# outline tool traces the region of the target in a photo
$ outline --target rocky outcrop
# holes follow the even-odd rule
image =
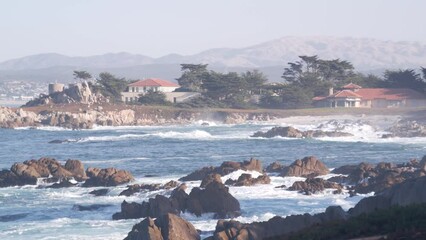
[[[406,120],[402,120],[400,121],[399,121],[387,130],[391,134],[387,134],[386,137],[426,137],[426,124],[415,121]]]
[[[37,98],[26,103],[24,107],[29,107],[36,106],[52,104],[64,104],[75,103],[92,104],[102,102],[106,100],[101,94],[97,94],[93,93],[89,86],[88,82],[82,82],[84,83],[70,84],[67,88],[60,92],[55,92],[48,95],[44,95],[44,94]]]
[[[187,203],[187,208],[188,212],[195,214],[196,216],[200,216],[204,213],[215,213],[215,217],[218,218],[235,217],[240,215],[240,205],[237,199],[230,194],[228,189],[225,185],[216,182],[212,182],[205,187],[205,189],[197,188],[193,188],[188,198]]]
[[[115,186],[124,184],[129,183],[129,182],[134,180],[133,176],[132,175],[129,171],[124,170],[120,170],[113,168],[100,169],[96,168],[88,168],[86,172],[86,173],[89,178],[90,179],[87,179],[83,185],[85,187],[109,186]]]
[[[328,181],[320,178],[309,178],[304,181],[298,181],[294,182],[292,186],[288,188],[288,190],[293,191],[298,191],[307,195],[315,194],[321,192],[322,192],[326,189],[336,189],[335,193],[340,193],[343,188],[343,186],[337,183],[331,182]]]
[[[189,195],[185,192],[186,186],[182,185],[175,189],[169,198],[161,195],[156,195],[155,198],[150,198],[147,202],[145,201],[140,204],[135,202],[131,203],[124,201],[121,205],[121,211],[113,215],[113,220],[123,219],[127,219],[149,217],[157,217],[167,213],[179,214],[187,211],[196,215],[196,216],[200,216],[205,213],[215,213],[215,217],[219,218],[239,216],[240,212],[240,206],[238,200],[233,197],[229,192],[229,189],[221,183],[213,181],[204,188],[193,188]]]
[[[265,222],[256,222],[248,224],[243,224],[239,222],[231,220],[232,221],[219,220],[213,235],[206,239],[213,240],[231,240],[233,239],[250,240],[264,239],[271,238],[286,234],[292,233],[311,226],[332,221],[341,221],[347,219],[347,213],[339,206],[331,206],[333,207],[328,207],[324,213],[312,215],[308,214],[300,215],[292,215],[285,218],[279,217],[275,217]]]
[[[276,172],[279,173],[283,171],[285,166],[284,166],[280,163],[276,161],[277,162],[274,162],[267,166],[265,169],[266,172],[272,173]]]
[[[347,165],[335,169],[331,172],[338,174],[344,174],[348,176],[342,176],[330,178],[329,181],[341,183],[349,185],[354,185],[354,192],[363,194],[371,192],[379,193],[389,188],[394,185],[405,181],[409,179],[425,176],[426,172],[424,168],[426,162],[425,157],[419,162],[413,160],[408,163],[396,165],[397,164],[381,162],[375,166],[371,164],[361,163],[358,165]]]
[[[109,191],[109,189],[105,188],[101,189],[94,190],[89,192],[89,194],[96,196],[103,196],[107,195],[107,194]]]
[[[164,189],[166,190],[177,187],[180,184],[177,182],[172,180],[164,184],[137,184],[129,185],[127,189],[122,191],[119,195],[120,196],[130,196],[134,194],[139,192],[150,191],[156,191]]]
[[[22,163],[16,163],[11,166],[10,170],[4,170],[0,171],[0,187],[18,186],[27,185],[36,185],[38,182],[52,185],[46,187],[51,188],[58,188],[76,186],[77,183],[85,181],[83,186],[87,187],[104,186],[115,186],[127,183],[133,180],[133,177],[130,172],[123,170],[118,170],[114,168],[101,169],[95,168],[89,168],[85,172],[83,163],[79,160],[67,160],[64,166],[60,162],[53,158],[44,157],[37,160],[29,160]]]
[[[25,111],[21,109],[14,110],[10,108],[2,107],[0,105],[0,128],[7,128],[28,127],[36,126],[40,125],[40,118],[36,113],[28,111]]]
[[[133,226],[132,230],[128,234],[125,240],[156,239],[181,240],[197,240],[201,239],[199,233],[192,224],[185,220],[173,214],[165,214],[154,220],[154,219],[148,217],[139,223]]]
[[[238,170],[253,171],[263,172],[262,164],[261,161],[253,158],[248,161],[238,162],[227,161],[222,163],[221,166],[217,167],[205,167],[199,170],[197,170],[186,176],[179,179],[181,181],[193,181],[200,180],[204,179],[207,175],[212,174],[218,174],[222,176],[226,175],[230,173]]]
[[[349,210],[349,213],[354,216],[359,215],[363,213],[368,213],[376,210],[381,209],[387,208],[394,205],[405,206],[413,204],[426,203],[426,176],[410,179],[395,185],[378,194],[375,196],[362,199],[355,207]]]
[[[41,158],[38,160],[32,160],[26,161],[22,163],[16,163],[11,166],[10,170],[4,170],[0,172],[0,187],[16,186],[29,185],[36,185],[39,178],[51,178],[50,182],[59,182],[63,180],[67,180],[71,178],[81,179],[82,177],[79,171],[70,166],[79,164],[79,165],[83,166],[81,162],[77,160],[67,160],[66,166],[68,162],[69,169],[76,172],[71,172],[65,167],[60,164],[56,159],[50,158]]]
[[[216,173],[211,173],[213,174],[209,174],[205,177],[203,179],[200,185],[201,188],[205,188],[208,185],[214,182],[222,184],[221,175]]]
[[[258,184],[270,184],[271,180],[268,175],[261,175],[256,178],[253,178],[251,174],[243,174],[236,180],[228,179],[225,183],[226,185],[239,186],[250,186]]]
[[[255,137],[270,138],[276,137],[299,138],[310,138],[331,137],[344,137],[353,136],[352,134],[343,132],[335,131],[330,132],[319,130],[315,130],[301,131],[293,127],[289,126],[285,127],[275,127],[265,132],[259,131],[254,133],[251,137]]]
[[[320,175],[325,175],[329,173],[330,172],[326,165],[319,160],[317,158],[313,156],[309,156],[302,159],[301,160],[299,159],[294,162],[289,166],[284,168],[284,169],[280,175],[281,176],[287,176],[308,177],[312,177]]]

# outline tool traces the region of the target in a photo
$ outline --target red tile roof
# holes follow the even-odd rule
[[[344,89],[358,89],[362,88],[362,87],[358,85],[353,83],[350,83],[342,87]]]
[[[131,87],[171,87],[180,87],[179,85],[169,81],[156,78],[149,78],[151,79],[140,80],[136,82],[132,83],[127,86]]]
[[[392,89],[390,88],[364,88],[356,91],[357,94],[361,95],[363,100],[383,99],[390,100],[416,99],[426,99],[425,95],[422,94],[416,91],[411,89],[399,88]]]
[[[338,92],[328,97],[341,98],[362,98],[362,96],[350,90],[341,90],[343,91],[338,91]]]
[[[416,99],[426,99],[426,96],[412,89],[398,88],[393,89],[389,88],[362,88],[354,91],[350,90],[343,90],[339,91],[332,95],[328,96],[318,96],[311,99],[314,101],[318,101],[323,100],[329,98],[360,98],[363,100],[369,100],[378,99],[393,100]]]

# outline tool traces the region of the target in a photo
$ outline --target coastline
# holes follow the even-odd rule
[[[385,118],[397,120],[401,119],[419,121],[425,121],[426,117],[426,107],[422,108],[367,109],[342,108],[328,109],[321,108],[305,109],[291,109],[287,110],[275,109],[219,109],[215,108],[209,109],[187,109],[159,106],[148,106],[117,104],[100,104],[96,105],[76,104],[59,104],[57,105],[50,105],[33,107],[13,108],[0,107],[0,127],[6,128],[27,127],[50,126],[61,127],[75,129],[91,129],[94,125],[107,126],[136,126],[155,125],[188,124],[198,121],[208,121],[229,124],[239,124],[251,121],[264,121],[279,122],[279,119],[293,117],[296,122],[301,121],[296,117],[306,117],[310,116],[314,119],[337,119],[346,116],[350,116],[359,119],[367,119],[374,118],[378,121]]]

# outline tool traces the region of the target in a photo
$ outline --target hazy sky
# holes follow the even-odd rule
[[[0,0],[0,61],[39,53],[54,52],[74,56],[83,56],[123,51],[157,57],[170,53],[193,54],[210,48],[229,47],[244,47],[286,36],[318,36],[363,37],[397,41],[404,40],[426,42],[426,0],[420,0],[255,0],[108,0]]]

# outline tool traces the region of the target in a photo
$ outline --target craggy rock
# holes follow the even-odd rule
[[[193,188],[189,195],[185,192],[186,186],[182,185],[178,187],[174,190],[169,198],[161,195],[156,195],[155,198],[150,198],[147,202],[137,203],[129,203],[125,201],[121,204],[121,212],[116,213],[112,216],[114,220],[121,219],[127,219],[147,217],[158,217],[164,214],[169,213],[178,214],[187,211],[196,215],[199,216],[204,213],[212,212],[218,217],[235,216],[239,216],[240,206],[238,200],[233,197],[228,191],[227,187],[221,183],[213,182],[208,184],[205,189],[197,188]]]
[[[93,211],[98,210],[104,208],[114,206],[110,204],[93,204],[91,205],[73,205],[73,208],[71,209],[78,211]]]
[[[121,211],[117,213],[113,214],[112,218],[113,220],[128,219],[135,219],[144,217],[143,213],[147,212],[146,211],[142,206],[143,205],[135,202],[129,203],[128,202],[124,200],[121,205]]]
[[[200,185],[201,188],[204,188],[211,183],[214,182],[222,184],[221,175],[213,173],[214,174],[209,174],[204,178],[203,179]]]
[[[251,137],[256,137],[271,138],[279,136],[279,137],[298,138],[302,138],[303,136],[303,131],[296,129],[293,127],[289,126],[287,127],[275,127],[271,129],[266,132],[259,131],[254,133]]]
[[[409,179],[425,176],[426,174],[424,167],[426,160],[422,160],[419,164],[415,159],[407,163],[395,165],[397,164],[381,162],[375,166],[370,164],[364,163],[357,165],[349,165],[334,169],[332,173],[341,174],[347,174],[347,177],[342,176],[330,178],[329,181],[346,184],[354,185],[354,192],[363,194],[371,192],[379,193],[389,188],[394,185],[405,181]]]
[[[147,203],[145,201],[141,204],[133,202],[129,203],[124,200],[121,206],[121,212],[116,213],[112,216],[114,220],[125,219],[131,219],[147,217],[151,217],[155,218],[167,213],[179,214],[180,210],[176,202],[171,199],[161,195],[156,195],[155,198],[150,198]]]
[[[188,198],[187,203],[187,208],[188,212],[195,214],[197,216],[201,216],[201,214],[210,212],[215,213],[215,217],[222,218],[240,216],[240,205],[237,199],[232,196],[229,192],[229,190],[224,184],[213,182],[208,184],[205,189],[193,188]]]
[[[185,220],[173,214],[165,214],[154,220],[148,217],[139,223],[133,226],[132,230],[125,239],[126,240],[154,239],[181,240],[197,240],[201,239],[199,233],[192,224]]]
[[[166,190],[177,187],[179,183],[173,180],[163,185],[161,184],[137,184],[129,185],[128,188],[120,193],[119,196],[130,196],[138,192],[149,191],[155,191],[163,189],[167,189]]]
[[[293,191],[298,191],[303,193],[307,195],[318,193],[323,191],[327,188],[330,188],[338,190],[340,190],[335,193],[338,193],[343,188],[342,185],[319,178],[309,178],[304,181],[298,181],[294,182],[292,186],[288,188],[288,190]]]
[[[276,172],[278,173],[283,171],[285,167],[286,166],[284,166],[280,163],[276,161],[276,162],[271,163],[271,164],[266,167],[265,171],[271,173]]]
[[[300,160],[299,159],[294,162],[289,166],[285,168],[284,169],[280,176],[290,176],[307,177],[311,177],[321,175],[325,175],[329,173],[329,169],[326,167],[324,163],[323,163],[315,157],[313,156],[309,156],[311,157],[306,157]]]
[[[426,126],[424,123],[420,123],[416,121],[401,120],[387,130],[391,133],[389,137],[426,137]]]
[[[362,199],[355,207],[349,210],[349,213],[354,216],[359,215],[363,213],[368,213],[374,211],[378,209],[383,209],[394,205],[405,206],[412,204],[426,203],[426,176],[410,179],[409,179],[401,183],[393,185],[393,186],[380,193],[375,195],[375,196]]]
[[[189,197],[189,196],[185,191],[187,188],[186,184],[183,183],[172,191],[170,198],[173,202],[174,207],[175,206],[182,211],[184,211],[186,208],[187,210],[187,201]]]
[[[94,190],[88,193],[95,196],[103,196],[107,195],[107,194],[109,191],[109,189],[97,189],[99,190]]]
[[[237,162],[227,161],[222,163],[221,166],[217,167],[205,167],[179,179],[181,181],[195,181],[204,179],[207,175],[212,174],[218,174],[222,176],[224,176],[232,172],[239,170],[254,171],[263,172],[261,161],[253,158],[248,161],[241,162]]]
[[[71,180],[74,180],[72,179],[63,179],[59,182],[57,182],[49,186],[46,187],[49,188],[64,188],[73,187],[77,185],[77,182]]]
[[[353,136],[352,134],[348,133],[335,131],[331,132],[327,132],[319,130],[315,130],[301,131],[290,126],[286,126],[288,127],[275,127],[271,129],[266,132],[259,131],[254,133],[251,137],[255,137],[270,138],[276,137],[299,138],[310,138],[331,137],[344,137]]]
[[[255,222],[247,224],[243,224],[233,220],[229,221],[219,220],[213,235],[207,239],[211,240],[231,240],[235,239],[248,240],[264,239],[271,238],[286,234],[292,233],[311,226],[331,221],[341,221],[347,219],[347,213],[339,206],[327,207],[326,212],[313,215],[306,214],[302,215],[292,215],[285,218],[279,217],[274,217],[265,222]]]
[[[133,176],[132,175],[129,171],[123,170],[118,170],[114,168],[99,169],[93,168],[88,168],[86,172],[86,173],[89,178],[83,185],[84,187],[107,186],[115,186],[128,183],[129,182],[134,180]]]
[[[30,127],[39,126],[40,124],[40,117],[35,113],[29,111],[25,111],[21,109],[17,109],[17,110],[5,107],[0,107],[0,128],[5,128]]]
[[[78,160],[68,160],[67,163],[71,171],[67,170],[67,167],[62,166],[56,159],[50,158],[45,157],[38,160],[32,160],[26,161],[22,163],[17,163],[13,164],[10,170],[4,170],[0,172],[0,187],[16,186],[29,185],[33,185],[37,184],[37,178],[48,178],[53,180],[49,182],[55,182],[69,179],[71,178],[82,179],[84,174],[82,175],[79,169],[74,168],[70,167],[73,165],[76,166],[83,167],[83,164]]]
[[[67,160],[65,164],[65,169],[72,173],[74,178],[78,181],[83,181],[87,179],[87,176],[85,171],[84,166],[82,162],[78,160]]]
[[[250,174],[243,174],[236,180],[228,179],[225,183],[226,185],[239,186],[250,186],[258,184],[270,184],[271,180],[268,175],[261,175],[256,178],[252,178],[252,175]]]

